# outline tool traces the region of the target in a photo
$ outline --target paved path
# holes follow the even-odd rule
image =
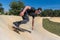
[[[0,15],[0,40],[60,40],[60,37],[47,31],[43,28],[42,22],[43,18],[41,17],[37,17],[35,18],[35,22],[34,26],[35,24],[34,29],[32,32],[31,27],[31,22],[32,20],[31,19],[33,18],[29,17],[30,19],[30,21],[26,24],[21,25],[22,28],[26,29],[31,30],[32,33],[24,32],[20,32],[20,34],[15,33],[17,32],[11,31],[13,30],[12,27],[13,24],[11,24],[15,21],[23,20],[20,18],[22,17],[16,16],[12,16]]]

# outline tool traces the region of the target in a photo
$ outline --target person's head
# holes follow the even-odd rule
[[[40,14],[42,12],[42,8],[38,8],[35,12],[36,14]]]

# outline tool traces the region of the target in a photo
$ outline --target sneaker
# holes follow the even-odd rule
[[[19,28],[19,24],[16,22],[14,22],[13,25],[14,26],[12,27]]]

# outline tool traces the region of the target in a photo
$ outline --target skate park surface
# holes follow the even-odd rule
[[[58,36],[54,34],[49,32],[43,28],[43,23],[42,22],[44,21],[41,21],[45,18],[43,17],[36,17],[34,20],[34,30],[32,30],[32,17],[29,17],[30,20],[29,21],[27,24],[22,24],[20,27],[31,31],[31,33],[27,32],[20,32],[20,34],[17,33],[13,31],[12,24],[13,26],[13,22],[22,20],[23,19],[19,16],[15,16],[11,15],[12,16],[6,15],[0,15],[0,40],[60,40],[60,36]],[[59,16],[58,18],[56,17],[53,18],[47,17],[49,20],[56,22],[60,22],[59,20],[60,20]]]

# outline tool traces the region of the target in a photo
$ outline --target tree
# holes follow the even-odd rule
[[[1,2],[0,4],[0,14],[4,14],[4,7],[3,9]]]
[[[41,14],[41,16],[45,17],[48,16],[48,12],[49,12],[47,8],[46,10],[44,10]]]
[[[47,9],[49,10],[46,10],[48,14],[46,14],[50,17],[54,16],[53,15],[53,10],[51,9]]]
[[[51,9],[48,9],[44,10],[41,14],[41,16],[46,17],[50,17],[48,16],[52,17],[53,15],[53,10]]]
[[[54,10],[54,16],[56,17],[60,17],[60,10]]]
[[[10,9],[11,7],[10,11],[9,9],[10,15],[19,15],[21,8],[24,8],[24,6],[23,2],[18,1],[14,1],[10,3]]]

